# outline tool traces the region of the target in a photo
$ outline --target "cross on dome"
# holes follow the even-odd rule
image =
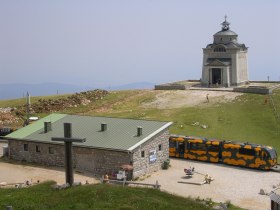
[[[225,20],[222,24],[221,22],[222,28],[223,31],[229,30],[229,26],[230,24],[231,23],[227,22],[227,15],[224,16]]]

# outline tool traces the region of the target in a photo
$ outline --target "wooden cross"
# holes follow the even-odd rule
[[[76,138],[72,138],[72,124],[70,123],[64,123],[64,137],[52,137],[51,141],[64,141],[65,151],[65,165],[66,183],[67,183],[71,186],[72,186],[74,181],[73,174],[72,155],[72,142],[78,142],[82,143],[86,141],[86,139],[85,138],[81,139]]]

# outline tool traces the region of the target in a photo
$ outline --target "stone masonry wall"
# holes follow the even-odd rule
[[[132,155],[130,153],[124,152],[113,151],[96,149],[80,147],[75,147],[74,145],[72,155],[73,153],[73,165],[76,170],[87,171],[92,173],[95,175],[103,175],[107,172],[108,173],[117,172],[122,164],[130,164]],[[9,140],[9,158],[20,161],[25,161],[44,165],[55,166],[64,166],[64,145],[52,144],[41,143],[26,141],[13,140]],[[24,151],[24,144],[28,144],[28,151]],[[40,152],[36,152],[36,146],[40,147]],[[51,146],[53,154],[50,154],[49,149]]]
[[[14,159],[12,160],[24,161],[46,165],[55,166],[64,166],[64,145],[49,144],[32,142],[28,141],[16,140],[9,140],[9,158]],[[24,151],[24,144],[28,144],[28,151]],[[49,149],[51,147],[53,151],[53,154],[50,154]],[[36,151],[36,146],[38,146],[40,151]]]
[[[106,173],[110,174],[117,173],[121,165],[126,164],[132,164],[134,169],[132,176],[135,178],[148,174],[149,174],[162,168],[163,162],[167,160],[169,156],[169,131],[166,129],[131,152],[95,149],[91,148],[73,146],[73,165],[76,170],[87,171],[96,175],[103,175]],[[52,166],[64,166],[64,145],[43,143],[19,140],[9,140],[9,158],[20,161],[24,161]],[[28,145],[28,151],[24,151],[24,144]],[[144,153],[144,157],[141,157],[142,150]],[[151,152],[155,152],[153,156],[152,156]]]
[[[91,172],[96,175],[103,175],[106,173],[110,174],[117,173],[119,170],[121,165],[126,164],[131,164],[131,161],[132,157],[131,153],[119,151],[105,150],[96,149],[79,147],[74,147],[74,151],[73,151],[75,163],[74,164],[77,170],[87,171]]]
[[[166,161],[169,157],[169,131],[170,130],[166,129],[153,138],[148,141],[135,149],[133,152],[133,178],[135,178],[160,170],[162,166],[164,161]],[[153,162],[150,161],[151,159],[150,155],[151,151],[154,151],[155,149],[156,160]],[[141,152],[143,151],[144,153],[144,157],[141,157]],[[161,151],[159,151],[159,145],[161,145]]]

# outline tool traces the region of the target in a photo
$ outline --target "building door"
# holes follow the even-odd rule
[[[221,77],[221,69],[219,68],[212,68],[212,84],[221,84],[221,80],[222,82]]]

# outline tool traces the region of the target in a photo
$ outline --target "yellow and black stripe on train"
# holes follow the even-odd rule
[[[172,135],[169,139],[169,157],[176,157],[185,158],[187,159],[204,161],[217,163],[219,162],[231,165],[267,170],[271,169],[275,165],[277,164],[277,152],[271,147],[262,145],[247,143],[243,143],[227,141],[223,141],[215,139],[207,139],[202,137],[184,136],[180,136]]]

